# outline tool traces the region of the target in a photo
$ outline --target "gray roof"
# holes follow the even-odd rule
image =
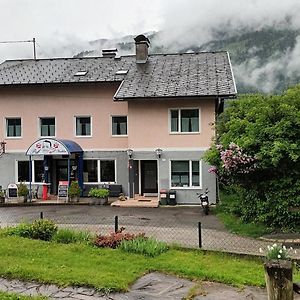
[[[201,53],[171,54],[149,55],[148,62],[144,64],[136,64],[135,60],[135,56],[124,56],[119,58],[99,57],[75,58],[42,59],[36,60],[18,60],[6,61],[0,65],[0,85],[21,85],[65,83],[92,82],[122,82],[114,98],[119,100],[147,98],[184,97],[201,96],[220,96],[227,97],[236,95],[236,89],[231,67],[230,60],[227,52],[205,52]],[[74,75],[79,71],[87,71],[86,76],[78,76]],[[120,70],[128,70],[127,74],[116,75],[116,72]]]

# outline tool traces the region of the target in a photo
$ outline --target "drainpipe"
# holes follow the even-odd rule
[[[29,156],[29,200],[31,203],[32,199],[32,158],[30,154]]]
[[[83,182],[83,153],[79,153],[78,160],[78,183],[81,189],[81,196],[83,196],[83,191],[84,187]]]

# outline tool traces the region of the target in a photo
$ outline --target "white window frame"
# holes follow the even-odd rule
[[[5,133],[4,135],[6,139],[22,139],[23,137],[23,121],[22,117],[5,117],[4,120],[4,129]],[[8,127],[7,127],[8,125],[7,120],[9,120],[10,119],[20,119],[21,121],[21,135],[19,136],[9,136],[7,135],[8,131]]]
[[[128,137],[128,115],[110,115],[110,135],[113,137]],[[125,135],[114,135],[113,132],[113,117],[126,117],[127,121],[127,134]]]
[[[93,129],[92,123],[93,125],[93,119],[91,115],[77,115],[75,116],[74,117],[74,136],[78,138],[88,138],[92,137]],[[77,123],[77,118],[90,118],[90,131],[91,131],[90,135],[77,135],[77,129],[76,131],[77,127],[76,129]]]
[[[35,161],[44,161],[42,160],[33,160],[31,161],[32,179],[31,183],[36,185],[41,185],[43,184],[42,180],[41,182],[36,182],[35,179],[35,170],[34,165]],[[29,160],[25,160],[19,159],[21,160],[15,160],[15,182],[18,184],[22,183],[20,182],[18,180],[19,176],[18,171],[18,162],[24,162],[26,161],[30,163],[30,161]],[[28,181],[23,182],[23,183],[28,184],[31,182]]]
[[[187,135],[200,134],[201,132],[201,108],[199,107],[175,107],[173,108],[169,108],[168,115],[169,130],[169,134],[174,135]],[[199,118],[198,123],[199,121],[199,130],[194,132],[182,132],[181,129],[181,110],[198,110]],[[172,131],[171,120],[171,111],[173,111],[174,110],[178,110],[178,125],[179,131]]]
[[[38,130],[39,134],[38,136],[42,138],[48,138],[52,137],[52,138],[56,137],[57,133],[57,122],[55,117],[53,116],[41,116],[43,117],[38,117]],[[55,123],[55,128],[54,135],[52,136],[45,136],[41,134],[41,119],[54,119]]]
[[[97,182],[84,182],[84,184],[94,185],[101,184],[116,184],[117,182],[117,163],[116,159],[104,158],[99,159],[95,158],[86,158],[83,160],[96,160],[97,162]],[[102,181],[101,180],[101,161],[114,161],[115,177],[115,181],[108,182]]]
[[[191,189],[196,190],[202,189],[202,160],[192,159],[183,159],[177,158],[179,159],[170,159],[169,162],[169,189],[175,190],[173,189],[183,190],[187,190]],[[172,166],[171,168],[172,161],[188,161],[189,163],[189,178],[190,186],[186,187],[173,187],[172,184]],[[192,186],[192,162],[195,161],[199,161],[199,186]]]

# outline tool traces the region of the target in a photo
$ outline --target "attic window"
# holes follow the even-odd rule
[[[87,73],[87,71],[77,71],[74,76],[85,76]]]
[[[116,70],[116,75],[126,75],[128,72],[128,70],[118,70],[117,72]]]

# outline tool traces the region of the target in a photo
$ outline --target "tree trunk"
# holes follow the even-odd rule
[[[292,268],[292,264],[290,261],[280,260],[272,260],[264,263],[265,273],[265,277],[268,295],[268,300],[293,300],[293,289]]]

